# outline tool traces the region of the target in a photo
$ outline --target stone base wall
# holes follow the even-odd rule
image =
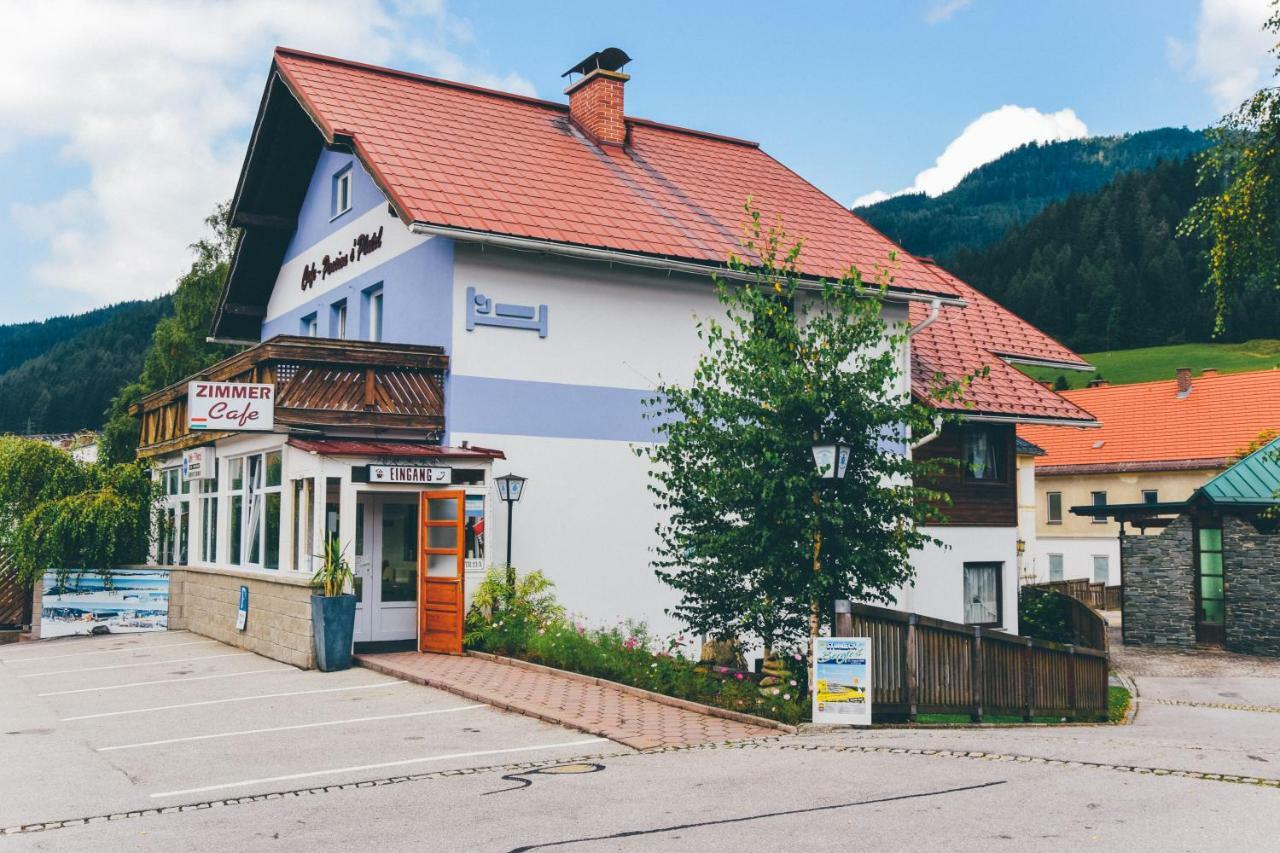
[[[1192,648],[1196,645],[1192,524],[1190,517],[1183,514],[1160,533],[1149,535],[1128,535],[1121,540],[1121,555],[1124,608],[1122,622],[1124,643],[1139,645],[1154,645]]]
[[[187,630],[289,664],[307,669],[316,667],[310,607],[311,588],[307,577],[282,575],[278,578],[263,579],[260,574],[233,570],[185,567],[173,569],[170,576],[169,627],[174,630]],[[245,631],[236,630],[240,585],[249,587],[249,608]]]
[[[1280,655],[1280,533],[1260,533],[1249,521],[1228,515],[1223,521],[1223,539],[1226,591],[1226,647],[1232,651],[1255,654]]]

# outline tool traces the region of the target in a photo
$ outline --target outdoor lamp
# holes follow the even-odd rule
[[[508,510],[507,541],[506,557],[507,577],[509,591],[514,595],[515,583],[515,574],[512,564],[513,518],[513,504],[521,499],[527,478],[509,473],[495,479],[501,500],[507,504]]]
[[[850,453],[850,447],[842,443],[814,443],[811,448],[815,465],[823,479],[843,479],[847,470]]]

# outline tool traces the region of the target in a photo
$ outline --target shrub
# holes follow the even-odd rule
[[[1025,636],[1049,641],[1070,644],[1076,641],[1070,618],[1069,611],[1071,603],[1067,596],[1054,591],[1032,587],[1023,587],[1019,593],[1018,613],[1020,633]]]

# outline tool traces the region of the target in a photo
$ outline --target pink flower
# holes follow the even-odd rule
[[[739,680],[743,680],[744,676],[741,672],[737,673],[736,674],[736,679]]]
[[[801,654],[797,653],[794,654],[794,659],[798,661],[802,660],[802,658]]]

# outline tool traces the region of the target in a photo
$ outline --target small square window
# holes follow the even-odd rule
[[[1046,494],[1047,510],[1047,524],[1062,524],[1062,492],[1049,492]]]
[[[1143,504],[1158,504],[1158,490],[1143,490],[1142,493]]]
[[[334,175],[332,180],[331,199],[331,218],[336,218],[351,209],[352,203],[352,168],[349,164]]]

